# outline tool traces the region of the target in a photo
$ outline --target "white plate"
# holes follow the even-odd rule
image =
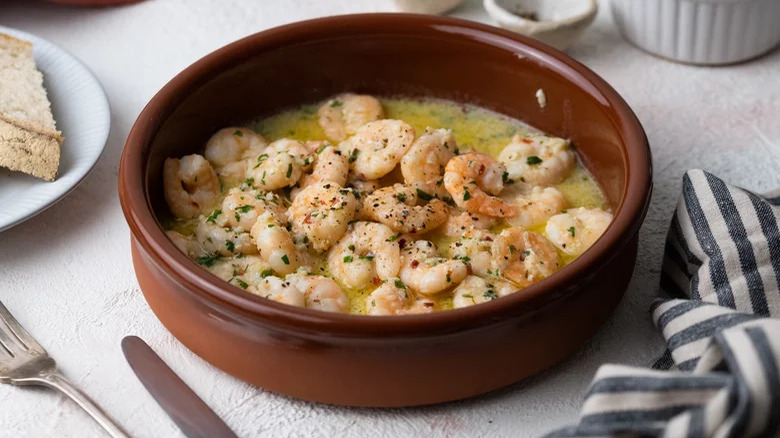
[[[57,180],[49,182],[21,173],[0,168],[0,232],[28,219],[46,209],[65,196],[79,184],[94,166],[104,150],[110,130],[110,111],[108,102],[100,83],[84,65],[70,54],[45,40],[30,34],[0,25],[0,32],[34,43],[34,58],[38,69],[42,72],[57,127],[65,138],[61,146],[61,157]]]

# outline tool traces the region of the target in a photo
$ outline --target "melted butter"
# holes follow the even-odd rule
[[[538,131],[519,121],[478,107],[441,100],[429,99],[383,98],[381,102],[387,118],[403,120],[413,126],[417,136],[423,135],[426,128],[447,128],[452,130],[461,151],[473,149],[496,157],[514,135]],[[302,141],[327,139],[317,120],[318,105],[306,105],[295,109],[287,110],[254,122],[251,126],[270,142],[283,138],[291,138]],[[556,186],[564,195],[569,207],[609,208],[600,188],[586,169],[580,163],[566,179]],[[350,302],[349,312],[355,314],[366,314],[366,297],[375,289],[374,285],[359,289],[348,288],[341,284],[337,276],[331,276],[324,254],[315,261],[314,273],[334,278],[346,292]],[[446,236],[439,230],[420,237],[432,241],[442,252],[458,238]],[[179,220],[163,225],[168,229],[173,229],[185,235],[193,234],[197,220]],[[437,310],[452,309],[452,294],[448,293],[434,298]],[[575,258],[560,253],[562,267]],[[530,230],[544,234],[544,224]],[[499,232],[508,225],[499,225],[490,231]],[[223,194],[230,187],[224,181]]]

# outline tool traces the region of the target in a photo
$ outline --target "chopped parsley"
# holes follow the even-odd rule
[[[502,182],[505,184],[513,184],[514,182],[515,181],[511,179],[510,180],[508,171],[504,171],[502,175]]]
[[[469,201],[467,200],[471,199],[471,195],[468,190],[469,189],[464,189],[464,193],[463,198],[464,201]]]
[[[343,257],[343,262],[346,263],[351,263],[353,261],[353,257],[349,255]]]
[[[233,134],[234,135],[238,137],[243,137],[243,132],[240,130],[235,130]]]
[[[368,260],[370,261],[374,259],[374,255],[372,254],[367,254],[365,255],[361,255],[360,254],[359,259]]]
[[[467,263],[471,260],[470,257],[466,256],[463,256],[457,255],[453,257],[455,260],[459,260],[463,262],[463,263]]]
[[[219,209],[215,209],[217,210],[212,211],[207,218],[207,222],[215,223],[216,218],[222,214],[222,211]]]
[[[396,279],[394,282],[394,284],[397,288],[402,289],[406,289],[406,287],[402,281]]]
[[[254,183],[254,178],[249,178],[244,181],[244,184],[248,186],[252,186]]]
[[[419,198],[425,201],[429,201],[434,198],[433,197],[432,195],[418,188],[416,190],[418,198]]]
[[[339,107],[343,106],[343,102],[342,102],[338,100],[335,100],[331,102],[330,106],[333,107]]]
[[[203,255],[195,259],[197,263],[207,267],[212,267],[222,256],[218,253],[209,254]]]
[[[396,235],[394,235],[388,238],[387,240],[392,242],[393,241],[397,240],[400,236],[400,234]]]
[[[575,237],[575,227],[571,226],[573,227],[569,227],[567,231],[573,236],[571,237]]]
[[[284,263],[285,265],[289,265],[290,264],[288,256],[286,254],[282,256],[281,259]]]
[[[261,272],[261,278],[265,278],[272,275],[273,273],[274,272],[270,269],[267,269]]]
[[[287,172],[286,173],[286,177],[289,178],[291,177],[293,168],[292,167],[292,163],[288,164]]]
[[[247,289],[249,285],[246,282],[239,278],[235,278],[236,283],[242,288],[245,289]]]
[[[242,213],[247,213],[254,208],[250,205],[241,205],[236,209]]]
[[[348,247],[349,250],[353,252],[355,251],[355,246],[351,244]]]
[[[406,198],[406,196],[404,194],[400,193],[396,195],[396,199],[397,198],[399,202],[405,202]]]
[[[233,252],[235,248],[235,246],[234,242],[230,240],[226,240],[226,242],[225,242],[227,250]]]
[[[324,151],[327,146],[328,146],[327,144],[323,144],[317,149],[316,153],[319,154]]]
[[[537,156],[529,156],[526,161],[528,165],[534,165],[542,163],[543,160]]]
[[[499,297],[498,296],[494,290],[490,289],[488,289],[483,295],[484,298],[491,300],[497,299]]]
[[[358,149],[353,149],[348,159],[349,164],[350,163],[354,163],[360,153],[360,150]]]

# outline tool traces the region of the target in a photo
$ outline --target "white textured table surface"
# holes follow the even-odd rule
[[[0,298],[58,361],[65,374],[100,403],[136,437],[177,437],[182,435],[135,378],[120,352],[119,341],[128,333],[142,336],[240,436],[426,436],[535,436],[575,419],[581,395],[600,363],[649,364],[661,348],[647,311],[657,293],[663,242],[685,168],[701,167],[758,192],[780,185],[780,51],[746,65],[722,68],[696,68],[658,60],[630,46],[616,33],[604,0],[597,22],[569,52],[601,75],[624,96],[644,124],[654,151],[656,192],[641,235],[640,258],[632,284],[618,309],[599,334],[564,363],[512,387],[466,401],[415,409],[349,409],[307,403],[264,392],[220,372],[181,346],[155,318],[140,293],[131,267],[128,230],[118,204],[116,184],[118,161],[126,135],[144,104],[176,73],[205,54],[236,39],[267,28],[302,19],[349,12],[393,11],[391,0],[153,0],[133,6],[110,9],[68,9],[25,0],[0,3],[0,24],[35,33],[72,52],[92,69],[106,89],[113,112],[111,136],[106,151],[92,174],[67,198],[39,216],[0,235]],[[0,437],[101,436],[98,427],[72,403],[50,391],[0,386]],[[471,0],[452,14],[487,22],[479,1]]]

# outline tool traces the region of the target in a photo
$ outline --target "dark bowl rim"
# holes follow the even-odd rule
[[[623,98],[597,74],[565,54],[533,39],[491,26],[461,19],[414,14],[372,13],[334,16],[297,22],[269,29],[240,39],[204,56],[170,80],[148,103],[131,129],[122,154],[119,171],[119,191],[120,203],[134,239],[165,273],[184,285],[192,294],[224,306],[259,323],[318,333],[356,337],[371,336],[415,335],[420,336],[457,332],[527,315],[575,292],[577,280],[594,275],[634,239],[647,211],[652,187],[652,163],[649,143],[640,122]],[[570,80],[576,80],[577,86],[610,109],[625,146],[623,153],[628,164],[622,203],[615,209],[613,222],[594,246],[554,275],[515,294],[480,305],[422,315],[391,316],[383,317],[329,313],[281,304],[253,295],[214,276],[181,253],[166,236],[154,216],[145,183],[145,148],[185,95],[196,89],[216,74],[258,53],[316,37],[322,38],[343,35],[345,31],[381,32],[414,35],[424,32],[461,35],[480,43],[510,51],[518,55],[532,57],[541,65]],[[565,293],[553,294],[554,289]]]

